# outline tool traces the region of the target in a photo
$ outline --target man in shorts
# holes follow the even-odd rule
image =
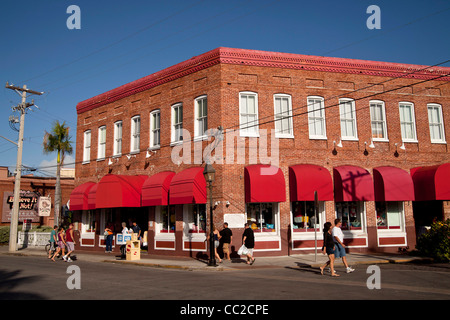
[[[341,258],[346,268],[346,273],[350,273],[354,271],[354,269],[350,267],[349,266],[346,259],[346,255],[345,246],[343,242],[344,235],[341,229],[341,227],[342,223],[340,219],[335,219],[335,225],[333,229],[332,230],[332,234],[335,244],[335,257],[336,259]]]
[[[232,231],[228,228],[228,224],[226,221],[223,225],[223,230],[220,231],[221,238],[222,242],[222,246],[224,255],[224,259],[230,261],[230,248],[232,240]]]
[[[68,252],[65,256],[63,256],[64,261],[68,262],[72,262],[71,257],[70,259],[70,254],[73,253],[75,244],[73,230],[73,224],[70,224],[68,229],[66,232],[66,245]]]

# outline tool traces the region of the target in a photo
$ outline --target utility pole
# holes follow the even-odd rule
[[[23,134],[24,136],[24,120],[26,112],[30,107],[34,105],[34,102],[30,103],[26,103],[27,94],[43,95],[43,92],[39,92],[28,89],[25,84],[22,88],[11,85],[7,82],[6,84],[6,88],[16,91],[20,95],[22,99],[21,103],[12,109],[20,112],[20,122],[18,146],[14,189],[13,212],[11,216],[10,228],[9,249],[10,252],[17,252],[18,219],[19,220],[20,191],[21,172],[22,162]]]

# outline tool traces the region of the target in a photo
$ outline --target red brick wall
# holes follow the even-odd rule
[[[89,181],[97,182],[107,173],[132,175],[137,174],[151,175],[164,170],[180,171],[193,165],[174,165],[171,160],[170,134],[171,106],[179,102],[183,102],[183,127],[194,135],[194,98],[204,94],[208,95],[208,127],[238,128],[239,122],[239,91],[252,91],[258,93],[259,118],[261,122],[274,119],[273,95],[277,93],[291,94],[294,113],[294,139],[279,139],[280,156],[279,165],[285,175],[287,201],[280,205],[281,236],[285,240],[290,221],[289,185],[288,166],[307,163],[320,165],[332,171],[333,167],[344,165],[353,165],[365,168],[372,174],[372,168],[379,166],[394,166],[408,171],[414,167],[444,163],[450,160],[447,144],[431,144],[426,103],[437,103],[442,105],[446,137],[446,141],[450,141],[450,86],[447,82],[435,80],[387,93],[380,92],[424,81],[413,79],[397,79],[366,89],[369,85],[387,81],[389,77],[294,69],[231,64],[222,63],[187,75],[148,90],[79,114],[77,126],[76,169],[76,185]],[[223,213],[241,213],[245,212],[244,189],[244,166],[249,164],[249,138],[246,138],[246,164],[236,164],[214,165],[217,173],[213,191],[214,201],[222,201],[216,209],[216,223],[222,223]],[[333,142],[341,140],[338,101],[339,94],[346,98],[360,99],[356,103],[358,141],[342,141],[343,148],[338,148],[336,156],[332,154]],[[307,99],[309,95],[325,97],[326,114],[326,126],[327,140],[309,140],[308,119],[306,112]],[[384,100],[386,109],[388,142],[375,142],[375,149],[368,149],[368,155],[364,155],[365,143],[370,144],[372,135],[370,121],[369,100]],[[402,145],[398,103],[402,101],[413,102],[414,106],[418,143],[405,143],[406,151],[398,149],[398,157],[394,156],[395,144]],[[161,149],[148,160],[144,158],[149,144],[149,113],[155,109],[161,109]],[[141,115],[140,153],[129,161],[124,155],[129,153],[131,116]],[[109,167],[108,160],[113,152],[113,123],[119,120],[123,121],[122,157]],[[98,126],[107,125],[106,160],[96,162]],[[91,128],[91,160],[89,164],[81,164],[83,151],[83,132]],[[366,203],[367,225],[371,228],[377,226],[374,201]],[[411,204],[405,211],[407,230],[415,230]],[[335,220],[334,205],[332,201],[326,205],[327,220]],[[274,129],[274,123],[260,124],[260,129]],[[232,204],[228,207],[224,206],[227,200]],[[284,245],[282,253],[288,252]],[[377,93],[374,97],[362,98]],[[209,142],[203,141],[203,147]]]

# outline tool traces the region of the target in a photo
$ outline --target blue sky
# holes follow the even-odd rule
[[[227,1],[205,0],[168,0],[164,1],[142,0],[125,1],[47,0],[24,0],[17,2],[2,0],[0,14],[0,136],[16,141],[19,135],[9,127],[8,119],[13,113],[10,108],[21,101],[18,94],[3,87],[7,81],[19,86],[26,84],[30,89],[46,92],[41,96],[34,96],[35,103],[39,108],[27,113],[25,120],[23,164],[40,170],[41,175],[53,170],[45,168],[55,162],[56,155],[43,155],[42,141],[44,130],[50,131],[54,120],[65,121],[70,128],[74,147],[76,131],[76,103],[160,70],[220,46],[249,49],[371,60],[430,65],[450,59],[450,2],[446,0],[409,1],[351,0],[329,1],[271,0],[231,0]],[[14,170],[18,148],[0,137],[0,166],[7,166]],[[381,8],[381,30],[371,30],[366,27],[367,7],[373,4]],[[73,4],[81,8],[81,30],[69,30],[65,24],[70,15],[66,13],[67,7]],[[66,163],[74,162],[74,158],[67,157]]]

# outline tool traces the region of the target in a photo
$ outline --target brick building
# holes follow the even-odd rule
[[[76,188],[71,195],[72,209],[77,210],[82,249],[104,248],[103,230],[108,222],[114,224],[116,233],[121,231],[121,223],[135,220],[147,236],[149,254],[200,255],[207,252],[205,234],[209,218],[206,183],[202,174],[205,160],[211,160],[216,171],[213,189],[214,223],[221,228],[223,221],[228,222],[234,234],[233,247],[240,247],[244,223],[249,222],[256,235],[255,255],[282,255],[314,251],[316,235],[321,248],[323,222],[342,219],[346,242],[350,251],[396,251],[400,248],[414,248],[417,232],[435,218],[442,219],[450,215],[450,185],[449,122],[450,68],[413,65],[225,48],[218,48],[158,72],[81,102],[77,106]],[[314,190],[318,196],[318,215],[314,216]],[[204,157],[212,149],[213,158]]]
[[[40,196],[51,197],[53,204],[54,200],[56,177],[41,177],[30,174],[21,176],[21,197],[19,209],[19,222],[22,223],[24,219],[30,219],[33,225],[41,225],[54,226],[54,207],[52,206],[49,216],[39,216],[38,211],[38,201]],[[1,217],[0,225],[5,226],[10,225],[12,209],[14,198],[14,191],[15,177],[8,171],[8,167],[0,167],[0,195],[2,196]],[[62,206],[66,205],[74,188],[74,178],[69,169],[62,169],[61,182]]]

